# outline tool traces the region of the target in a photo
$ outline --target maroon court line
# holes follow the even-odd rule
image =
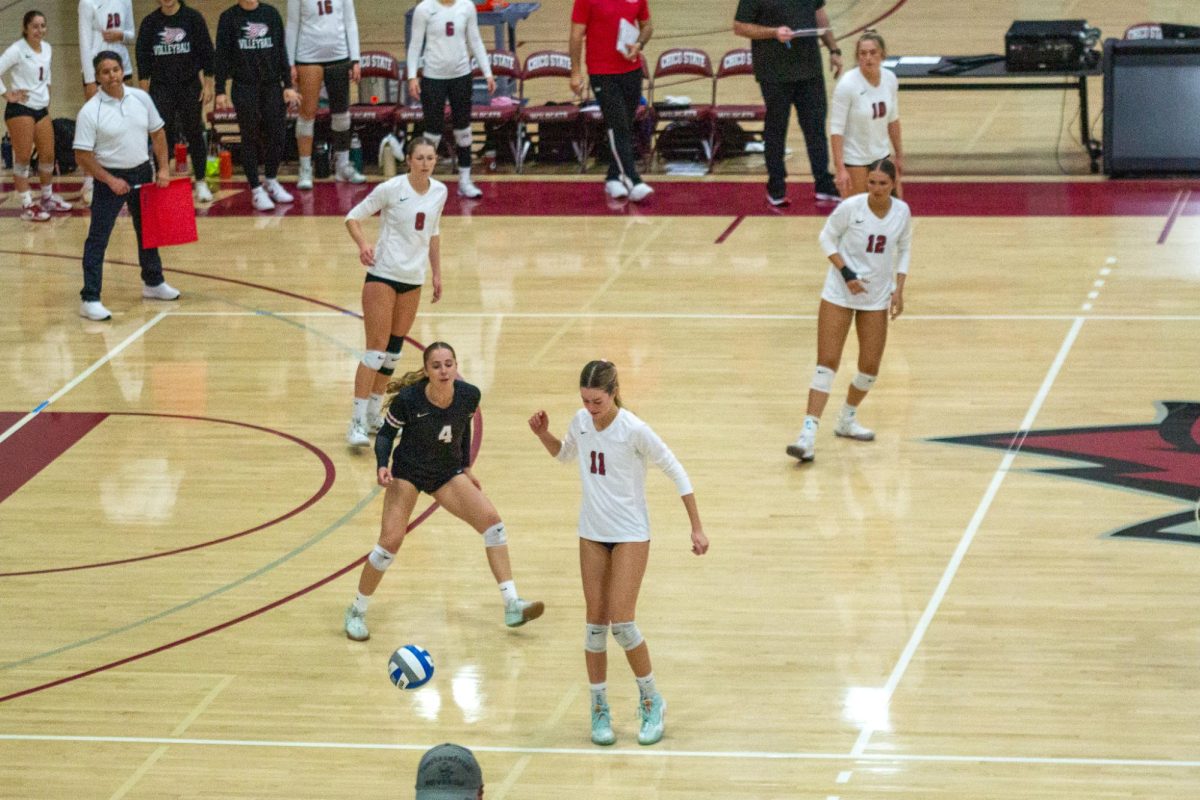
[[[1172,204],[1169,214],[1163,229],[1156,243],[1160,245],[1164,244],[1176,220],[1185,208],[1190,197],[1191,191],[1187,189],[1180,189],[1176,196],[1175,200]]]
[[[736,217],[720,236],[715,240],[715,244],[722,244],[733,232],[741,223],[745,218],[744,214]]]
[[[180,554],[234,540],[278,524],[306,510],[326,495],[335,482],[336,470],[333,462],[326,453],[314,445],[295,436],[273,429],[238,421],[190,415],[144,412],[109,412],[108,416],[140,416],[159,417],[219,423],[252,429],[272,434],[288,440],[309,450],[323,464],[325,475],[321,487],[305,502],[284,514],[254,527],[221,537],[166,551],[120,559],[72,566],[10,572],[0,572],[0,578],[45,574],[84,570],[132,563]]]
[[[837,40],[843,40],[874,26],[881,21],[889,17],[906,4],[907,0],[899,0],[892,8],[870,21],[838,37]]]

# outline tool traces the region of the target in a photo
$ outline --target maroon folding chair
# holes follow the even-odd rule
[[[718,88],[721,80],[742,76],[753,76],[752,51],[748,48],[740,48],[729,51],[722,56],[713,80],[711,112],[712,120],[709,166],[710,170],[718,155],[722,142],[721,122],[732,122],[742,126],[746,123],[764,123],[766,114],[765,103],[741,104],[719,103]],[[741,97],[747,95],[749,91],[741,91],[737,96]],[[754,133],[761,139],[761,127]]]
[[[532,145],[544,145],[542,126],[564,126],[570,137],[570,142],[581,172],[586,161],[587,151],[584,131],[580,121],[580,105],[575,102],[528,105],[525,94],[528,81],[550,78],[563,79],[563,90],[568,91],[571,63],[569,54],[559,51],[545,50],[532,53],[525,59],[518,98],[520,110],[518,129],[520,133],[517,163],[517,171],[521,172],[528,152]]]
[[[679,76],[689,76],[706,79],[710,86],[714,76],[710,57],[706,52],[695,48],[672,48],[660,54],[649,84],[648,96],[652,117],[652,140],[650,160],[653,164],[662,130],[660,126],[664,124],[693,122],[701,126],[701,138],[702,156],[711,162],[712,118],[712,103],[676,107],[667,106],[657,107],[655,101],[656,86],[661,89],[661,79]]]

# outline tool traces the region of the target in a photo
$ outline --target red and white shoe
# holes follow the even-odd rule
[[[31,202],[23,205],[21,219],[25,221],[40,222],[48,221],[50,218],[50,214],[42,208],[41,204],[37,202]]]
[[[72,208],[72,204],[65,201],[59,194],[50,194],[52,195],[42,197],[40,202],[42,209],[48,212],[55,213],[69,212]]]

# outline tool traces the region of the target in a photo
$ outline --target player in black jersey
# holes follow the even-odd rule
[[[512,576],[504,526],[496,510],[470,471],[471,420],[478,408],[481,395],[476,387],[458,379],[456,355],[451,345],[436,341],[425,348],[423,369],[406,375],[388,385],[388,393],[395,392],[376,440],[377,479],[386,490],[380,537],[362,570],[356,599],[345,612],[344,626],[347,637],[360,642],[369,638],[365,617],[369,601],[402,543],[420,491],[431,495],[448,511],[482,533],[489,565],[499,586],[505,606],[505,624],[514,628],[542,615],[544,603],[520,600]],[[394,439],[403,430],[400,442],[393,453]]]

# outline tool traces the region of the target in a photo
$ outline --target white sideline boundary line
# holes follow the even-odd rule
[[[27,424],[42,411],[81,383],[94,372],[121,352],[159,322],[168,316],[169,312],[161,312],[131,334],[127,338],[74,378],[50,397],[44,401],[2,433],[0,433],[0,443],[4,442]]]
[[[466,744],[472,751],[493,753],[607,757],[615,756],[697,759],[737,759],[752,760],[905,762],[1070,765],[1098,767],[1147,767],[1181,769],[1199,769],[1200,760],[1097,758],[1091,757],[1044,757],[926,754],[871,754],[753,751],[699,751],[646,748],[635,749],[496,746]],[[161,737],[18,734],[0,734],[0,742],[50,742],[217,747],[425,752],[433,743],[403,743],[255,740]]]
[[[934,591],[882,691],[881,705],[889,705],[897,687],[922,641],[987,513],[1051,389],[1085,321],[1085,317],[1076,317],[1025,416],[1012,443],[1002,459],[963,534]],[[865,725],[850,753],[855,757],[863,756],[870,739],[877,728],[871,725]]]
[[[421,318],[549,319],[654,319],[732,321],[777,321],[816,320],[817,314],[727,314],[705,313],[619,312],[439,312],[421,312]],[[1071,321],[1080,317],[1078,313],[1064,314],[992,314],[904,315],[900,320],[929,321]],[[284,312],[261,311],[169,311],[170,316],[223,317],[243,317],[248,316],[294,318],[314,317],[347,318],[347,313],[337,311]],[[1176,321],[1199,322],[1200,315],[1087,315],[1088,321],[1128,321],[1162,322]]]

